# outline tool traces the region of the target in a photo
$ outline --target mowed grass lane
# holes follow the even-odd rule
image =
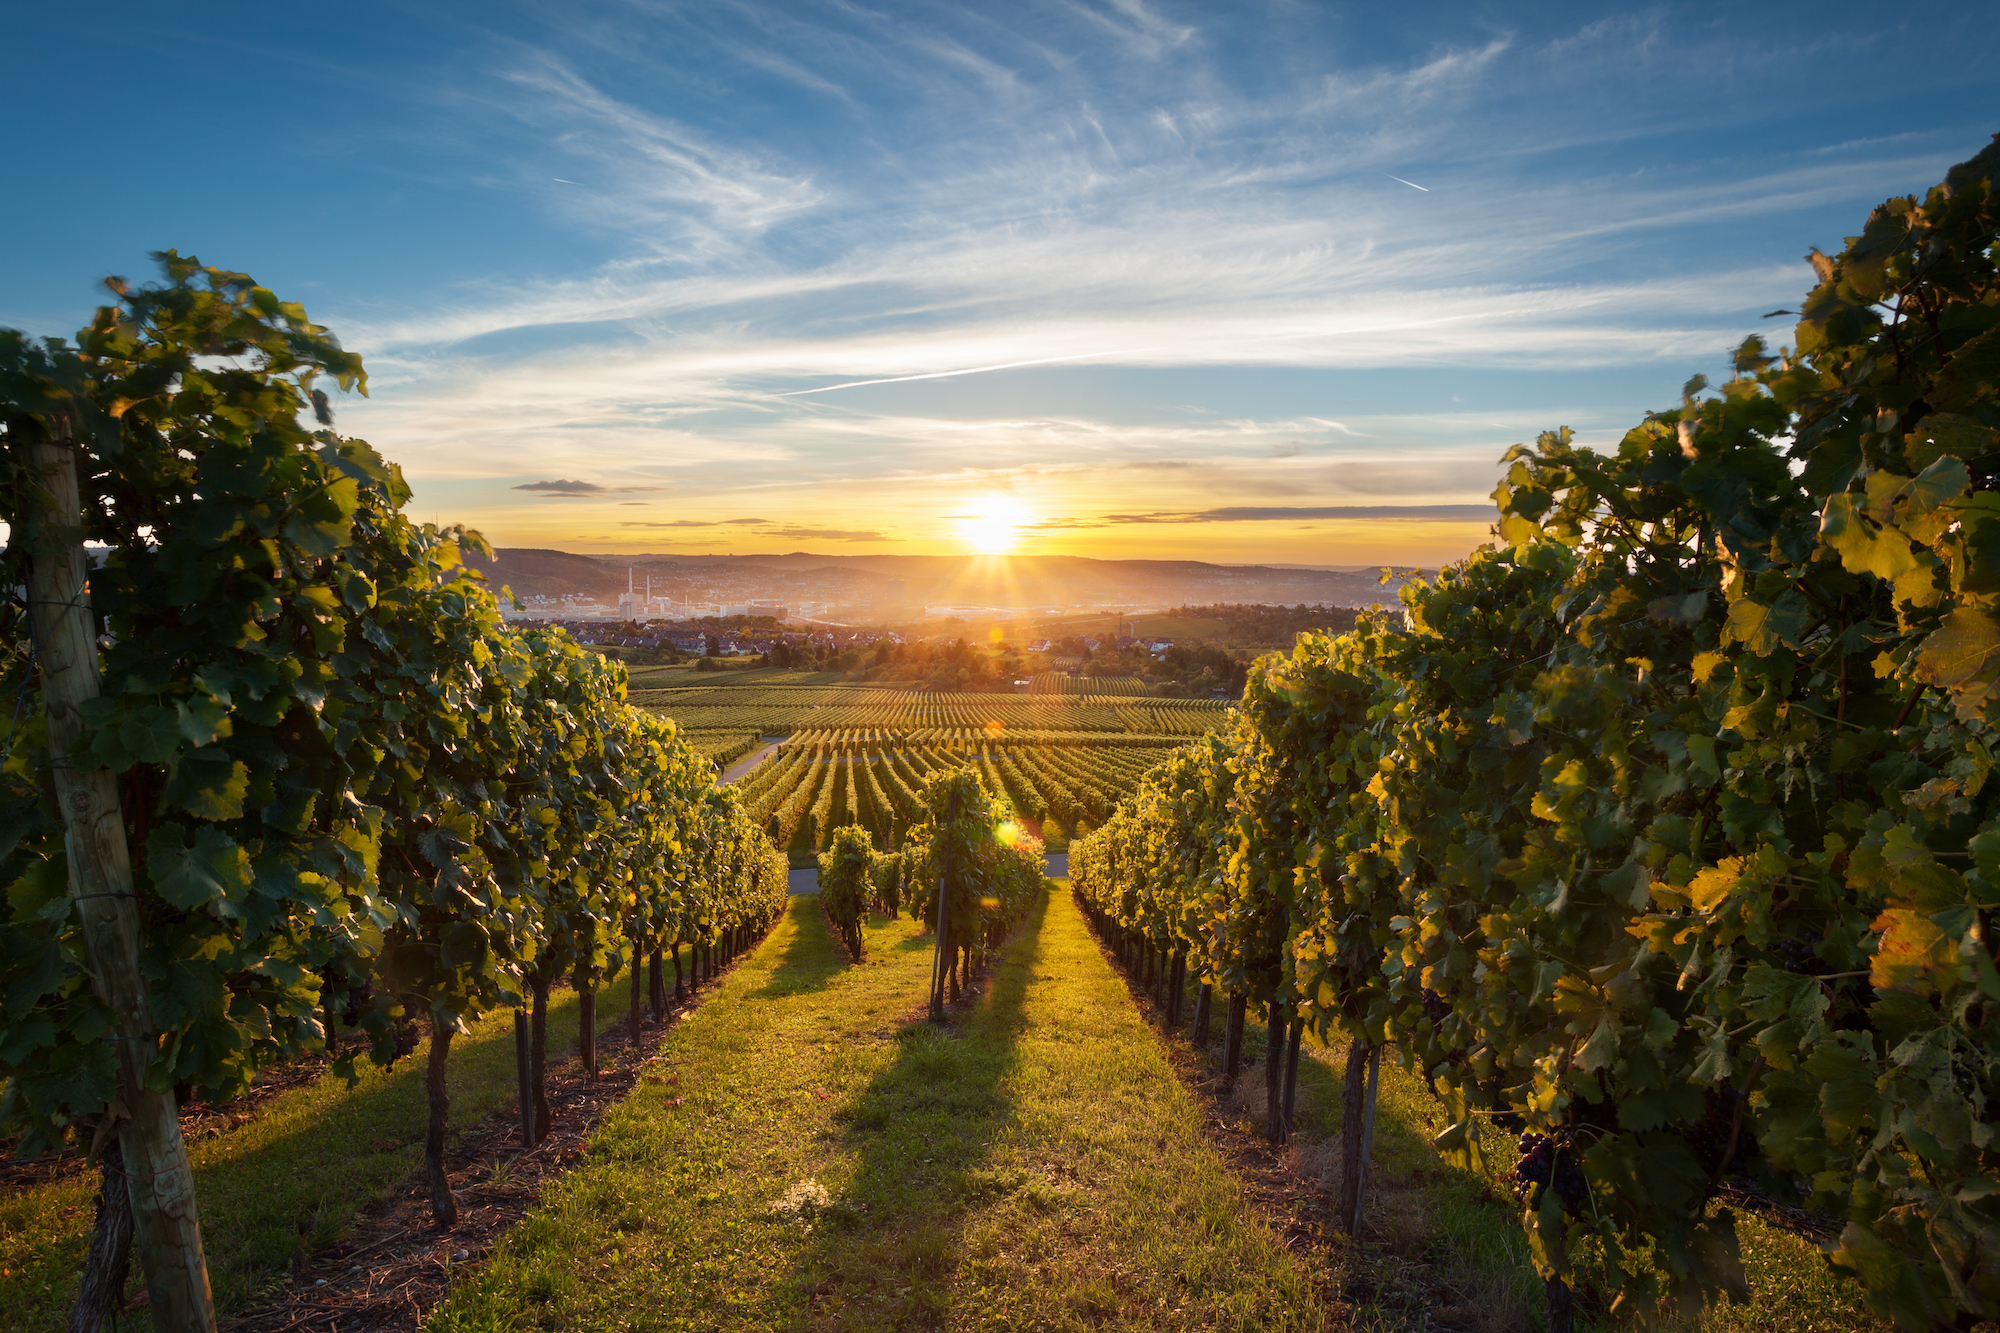
[[[1243,1188],[1202,1133],[1202,1111],[1177,1079],[1066,894],[1050,894],[1007,947],[978,1003],[943,1028],[921,1021],[932,939],[906,918],[869,927],[866,963],[853,965],[830,936],[814,896],[795,899],[789,916],[701,1009],[667,1036],[648,1077],[606,1121],[590,1154],[427,1325],[450,1333],[527,1328],[578,1330],[986,1328],[1310,1329],[1324,1326],[1303,1274],[1246,1205]]]

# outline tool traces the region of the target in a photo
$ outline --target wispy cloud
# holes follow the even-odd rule
[[[1399,519],[1432,521],[1491,522],[1497,517],[1493,505],[1413,505],[1270,507],[1241,506],[1182,512],[1110,513],[1094,519],[1060,519],[1025,525],[1037,529],[1055,530],[1140,524],[1198,524],[1314,520],[1354,520]]]
[[[658,486],[607,486],[583,480],[569,480],[555,479],[537,481],[511,486],[512,490],[532,493],[548,498],[604,498],[613,496],[660,491],[668,488]]]
[[[1395,412],[1355,410],[1336,396],[1301,410],[1244,411],[1180,391],[1143,403],[1093,371],[1394,371],[1445,377],[1468,366],[1544,374],[1588,368],[1709,366],[1757,320],[1810,285],[1798,242],[1742,247],[1724,239],[1932,179],[1958,148],[1936,134],[1719,155],[1713,144],[1747,68],[1781,79],[1808,39],[1780,27],[1724,34],[1649,19],[1481,29],[1403,60],[1349,43],[1336,24],[1288,9],[1248,17],[1138,0],[1051,0],[1030,24],[948,6],[907,12],[808,0],[797,5],[649,6],[658,41],[606,19],[590,27],[590,48],[511,53],[486,98],[538,138],[533,174],[590,183],[550,193],[550,216],[593,237],[590,266],[541,263],[412,309],[380,308],[340,327],[369,357],[377,398],[344,417],[404,460],[419,483],[551,469],[634,480],[517,486],[537,496],[585,499],[653,487],[778,516],[757,537],[855,542],[907,537],[881,506],[1019,477],[1052,514],[1042,527],[1254,524],[1268,499],[1286,519],[1448,522],[1489,487],[1498,446],[1562,423],[1615,439],[1616,423],[1562,402],[1439,413],[1440,393]],[[1110,519],[1058,504],[1061,488],[1119,484],[1139,487]],[[1673,72],[1673,99],[1630,99],[1630,71]],[[997,412],[986,403],[1009,385],[1035,386]]]

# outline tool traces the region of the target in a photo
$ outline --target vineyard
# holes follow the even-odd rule
[[[634,691],[638,705],[673,720],[692,741],[722,763],[755,749],[754,736],[784,736],[774,755],[736,783],[746,809],[778,847],[787,849],[799,864],[828,849],[837,828],[859,826],[879,849],[894,848],[918,817],[919,794],[930,777],[967,764],[980,773],[986,790],[1002,799],[1004,816],[1060,851],[1077,831],[1101,823],[1149,769],[1191,738],[1223,724],[1228,706],[1219,702],[1145,699],[1109,695],[1011,696],[930,693],[866,686],[778,685]]]
[[[334,435],[323,381],[363,388],[361,361],[248,277],[164,254],[165,284],[117,294],[73,347],[0,331],[0,518],[9,528],[4,584],[27,592],[1,609],[0,689],[14,702],[0,768],[0,881],[8,885],[0,969],[0,1117],[15,1153],[88,1149],[104,1174],[97,1226],[72,1325],[101,1328],[137,1255],[156,1328],[212,1329],[215,1315],[178,1103],[227,1101],[272,1069],[313,1056],[352,1082],[359,1061],[389,1067],[427,1045],[426,1187],[433,1224],[448,1231],[459,1215],[448,1162],[450,1045],[486,1013],[514,1011],[523,1149],[548,1134],[546,1021],[552,986],[577,992],[584,1075],[595,1076],[596,993],[626,977],[632,1036],[663,1012],[667,958],[676,994],[713,977],[780,918],[788,894],[786,859],[764,834],[768,807],[716,782],[716,763],[757,745],[761,727],[708,728],[698,749],[658,712],[631,706],[624,670],[552,630],[509,630],[490,588],[460,560],[478,535],[411,522],[402,474],[361,441]],[[977,790],[905,833],[903,856],[922,866],[929,837],[958,847],[937,954],[954,991],[1040,881],[1039,862],[995,839],[996,814]],[[924,754],[941,754],[969,709],[948,701],[898,712],[925,720]],[[904,797],[941,766],[922,757],[889,787]],[[1092,786],[1078,808],[1103,813],[1104,794]]]
[[[1219,701],[1145,698],[1127,694],[1007,695],[936,693],[874,685],[745,685],[632,690],[633,704],[671,718],[683,731],[698,734],[729,731],[784,737],[800,730],[867,729],[896,732],[937,732],[948,728],[985,734],[996,727],[1006,733],[1194,738],[1218,727],[1229,705]]]
[[[1133,696],[1148,694],[1147,686],[1137,677],[1076,675],[1065,672],[1046,672],[1035,675],[1030,682],[1030,694],[1034,696]]]
[[[1737,1209],[1789,1217],[1848,1295],[1912,1333],[2000,1322],[2000,782],[2000,205],[2000,137],[1926,197],[1889,200],[1818,274],[1787,349],[1746,339],[1719,388],[1700,378],[1602,454],[1555,430],[1507,455],[1496,543],[1400,591],[1403,607],[1256,662],[1240,705],[1153,698],[1122,677],[1041,677],[1027,696],[933,693],[797,675],[646,688],[557,629],[514,630],[465,556],[478,534],[414,522],[402,473],[365,443],[334,433],[328,388],[365,389],[361,360],[251,279],[166,252],[159,286],[125,285],[72,344],[0,330],[0,521],[5,523],[0,782],[0,1126],[21,1205],[0,1213],[0,1318],[213,1333],[218,1319],[202,1210],[181,1116],[286,1077],[320,1109],[421,1059],[421,1169],[270,1223],[229,1291],[293,1289],[256,1328],[1387,1327],[1363,1249],[1426,1225],[1370,1212],[1378,1099],[1424,1098],[1418,1172],[1453,1178],[1467,1204],[1374,1271],[1425,1269],[1487,1204],[1501,1210],[1543,1328],[1714,1322],[1756,1297]],[[468,1172],[448,1080],[512,1018],[511,1102],[519,1137],[475,1174],[490,1184],[539,1151],[549,1174],[491,1253],[455,1248]],[[630,1096],[575,1116],[577,1150],[555,1161],[552,1024],[577,1033],[574,1086],[599,1087],[597,1000],[618,985]],[[346,1305],[378,1243],[432,1274],[436,1301]],[[307,1249],[375,1206],[424,1210],[382,1241]],[[1330,1185],[1284,1151],[1308,1118],[1340,1134]],[[1426,1299],[1405,1327],[1499,1326]],[[1069,894],[1050,895],[1043,848],[1069,846]],[[1238,1081],[1261,1066],[1261,1145]],[[817,864],[820,892],[789,896],[789,868]],[[719,770],[775,741],[772,754],[726,785]]]

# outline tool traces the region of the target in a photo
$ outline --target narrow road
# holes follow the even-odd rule
[[[772,755],[785,738],[779,737],[771,740],[762,747],[729,766],[719,780],[719,785],[726,785],[736,782]]]
[[[1324,1330],[1330,1323],[1302,1266],[1250,1205],[1245,1188],[1204,1131],[1204,1111],[1181,1083],[1067,894],[1052,891],[1003,950],[979,993],[936,1026],[922,1017],[934,939],[908,918],[870,921],[859,965],[832,939],[815,897],[794,898],[788,917],[697,1012],[670,1031],[631,1098],[609,1111],[588,1155],[429,1320],[435,1330],[535,1327],[598,1330],[1043,1329]]]

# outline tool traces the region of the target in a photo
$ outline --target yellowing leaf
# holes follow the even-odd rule
[[[1961,606],[1946,616],[1941,626],[1924,640],[1918,651],[1918,670],[1925,680],[1948,689],[1962,688],[1991,674],[2000,655],[2000,622],[1988,611],[1980,607]]]
[[[1956,949],[1943,930],[1927,917],[1909,909],[1891,909],[1883,912],[1872,925],[1883,934],[1877,953],[1871,961],[1870,980],[1876,988],[1907,991],[1921,995],[1931,994],[1940,980],[1950,986],[1962,978]]]
[[[1893,580],[1917,567],[1909,541],[1893,528],[1879,528],[1857,511],[1852,494],[1843,493],[1830,498],[1822,518],[1821,537],[1840,554],[1843,566],[1851,572],[1871,574],[1887,580]]]

